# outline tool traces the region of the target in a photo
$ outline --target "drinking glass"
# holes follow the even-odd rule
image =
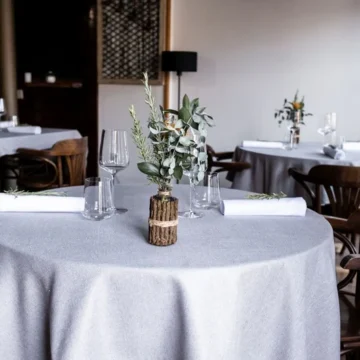
[[[101,168],[110,173],[114,188],[116,176],[118,172],[125,169],[129,164],[129,154],[128,147],[127,132],[124,130],[109,129],[111,130],[102,130],[101,139],[99,159],[99,164]],[[126,212],[126,209],[116,209],[120,212]]]
[[[339,136],[337,139],[337,148],[343,150],[344,148],[345,141],[346,141],[344,136]]]
[[[97,220],[97,221],[110,218],[114,215],[115,211],[113,199],[113,184],[112,180],[108,178],[93,177],[85,179],[84,193],[85,201],[85,207],[83,213],[82,213],[84,217],[90,220]]]
[[[336,139],[336,113],[329,113],[325,115],[323,127],[319,128],[318,131],[319,134],[323,135],[324,139],[324,145],[330,144],[335,145],[334,143],[334,139]],[[330,135],[330,140],[329,138]]]
[[[193,204],[195,208],[205,209],[216,208],[220,205],[221,197],[220,198],[219,173],[211,173],[207,172],[202,182],[194,187]]]

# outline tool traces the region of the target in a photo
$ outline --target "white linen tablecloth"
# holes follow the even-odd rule
[[[42,128],[42,134],[11,133],[6,131],[0,131],[0,157],[6,155],[11,155],[15,154],[18,148],[27,148],[38,149],[38,150],[50,148],[57,142],[62,140],[73,139],[81,138],[82,137],[77,130],[55,129],[46,128]]]
[[[117,186],[116,191],[116,205],[129,208],[127,213],[99,222],[87,221],[79,214],[0,214],[0,263],[0,359],[13,360],[218,360],[304,360],[339,360],[339,309],[335,275],[334,248],[330,225],[320,216],[310,211],[303,217],[224,217],[215,209],[207,211],[203,219],[179,219],[178,243],[164,248],[149,245],[146,240],[149,197],[156,192],[154,187],[134,186]],[[172,194],[179,197],[181,210],[188,207],[188,186],[176,186]],[[243,191],[223,190],[223,198],[231,199],[244,197]],[[70,195],[81,194],[81,189],[70,189]]]
[[[248,148],[236,147],[234,155],[233,161],[244,161],[251,164],[251,168],[239,173],[232,173],[228,174],[227,179],[233,182],[231,188],[260,193],[278,193],[282,191],[290,197],[295,197],[300,196],[305,198],[310,205],[310,200],[308,195],[300,184],[297,183],[288,173],[288,168],[295,168],[307,174],[311,168],[317,165],[333,165],[360,166],[360,151],[345,151],[346,159],[342,160],[335,160],[327,156],[323,152],[323,145],[319,143],[300,143],[298,148],[292,150],[278,149]],[[325,193],[323,195],[324,203],[328,202]]]

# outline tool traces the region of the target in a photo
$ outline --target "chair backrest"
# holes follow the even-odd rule
[[[315,184],[316,188],[315,194],[316,208],[320,210],[321,204],[321,188],[324,188],[329,199],[333,216],[344,218],[348,218],[351,213],[352,213],[360,207],[360,167],[346,166],[320,165],[312,168],[307,177],[309,182]]]
[[[207,154],[208,167],[208,171],[212,171],[211,170],[214,164],[215,159],[214,158],[215,154],[216,154],[214,150],[211,146],[207,144],[206,146]]]
[[[84,137],[79,139],[73,139],[60,141],[54,144],[50,151],[51,155],[57,157],[57,164],[59,175],[59,185],[60,187],[64,185],[75,186],[84,184],[85,175],[86,171],[86,164],[88,148],[88,137]],[[63,172],[67,169],[68,176]],[[65,165],[63,162],[65,159]]]

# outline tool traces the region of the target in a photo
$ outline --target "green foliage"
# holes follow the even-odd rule
[[[149,181],[158,185],[160,190],[171,190],[171,182],[173,178],[179,180],[183,177],[184,170],[192,169],[196,175],[198,180],[203,179],[207,163],[207,155],[205,151],[205,144],[208,126],[214,126],[213,118],[205,112],[205,108],[199,106],[199,99],[190,100],[187,95],[184,96],[181,109],[177,110],[157,108],[154,97],[152,95],[151,88],[148,83],[148,77],[145,72],[143,81],[145,89],[145,101],[148,105],[150,109],[150,113],[148,123],[149,134],[147,139],[143,133],[140,122],[137,118],[134,106],[131,106],[129,110],[134,123],[132,130],[132,136],[139,152],[140,158],[143,161],[137,164],[140,171],[147,175]],[[198,134],[195,139],[194,135],[195,131]]]
[[[293,101],[289,102],[286,98],[284,101],[283,108],[275,112],[274,116],[280,126],[283,121],[292,121],[296,125],[300,124],[305,125],[304,121],[304,117],[313,115],[310,113],[306,113],[305,110],[304,95],[299,102],[299,94],[298,96],[299,91],[297,90],[294,97]]]
[[[251,194],[247,196],[248,199],[257,200],[264,200],[277,199],[286,198],[287,196],[285,193],[281,192],[279,194],[275,193],[269,194]]]
[[[35,192],[33,192],[22,190],[18,190],[17,188],[15,189],[6,190],[3,192],[9,195],[14,195],[15,197],[22,196],[28,196],[32,195],[43,196],[59,196],[64,197],[62,196],[67,196],[67,193],[62,191],[55,191],[47,190]]]

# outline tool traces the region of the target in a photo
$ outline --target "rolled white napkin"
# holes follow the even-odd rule
[[[323,148],[323,151],[325,155],[332,158],[336,160],[345,160],[346,156],[345,152],[343,150],[335,148],[331,146],[327,145],[326,144]]]
[[[42,130],[40,126],[19,126],[15,127],[9,127],[8,130],[9,132],[14,133],[22,133],[37,134],[41,134]]]
[[[221,202],[220,209],[221,213],[225,216],[233,216],[237,215],[248,216],[305,216],[307,206],[305,200],[300,197],[296,198],[288,198],[264,200],[250,199],[228,200],[224,200]]]
[[[278,142],[262,141],[250,141],[246,140],[241,142],[241,147],[248,147],[267,148],[284,148],[284,146],[282,142]]]
[[[345,142],[343,145],[343,150],[348,151],[352,151],[352,150],[356,151],[360,151],[360,142]]]
[[[0,128],[9,128],[14,126],[14,122],[12,121],[0,121]]]
[[[57,196],[27,195],[13,195],[2,193],[0,195],[0,212],[80,212],[84,210],[85,201],[84,198],[78,197]]]

